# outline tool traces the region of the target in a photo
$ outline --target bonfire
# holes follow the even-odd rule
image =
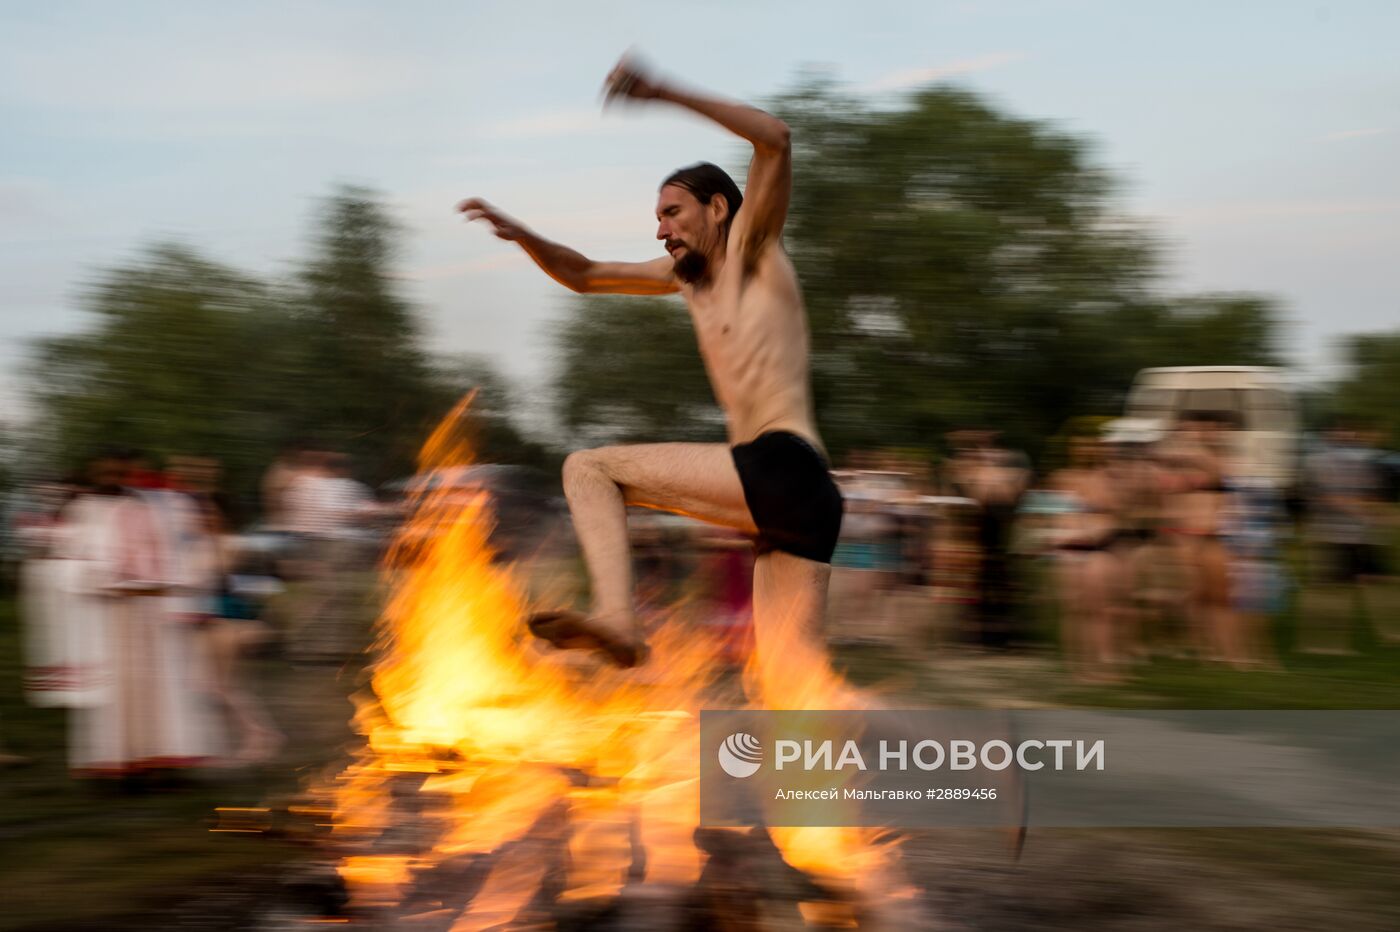
[[[486,491],[470,493],[429,477],[470,463],[465,400],[435,431],[421,452],[421,480],[408,490],[410,511],[385,562],[389,596],[378,623],[370,692],[359,703],[354,724],[365,740],[354,761],[324,790],[332,800],[331,844],[350,900],[344,919],[373,928],[466,930],[492,928],[728,928],[869,926],[894,903],[913,901],[894,867],[897,847],[868,830],[848,828],[703,829],[699,823],[699,710],[739,706],[747,695],[781,696],[785,708],[851,708],[859,699],[833,671],[811,633],[784,630],[782,618],[767,620],[740,687],[716,682],[724,646],[677,610],[662,616],[650,631],[651,659],[636,670],[617,670],[598,658],[543,648],[526,633],[526,568],[500,561],[489,545],[493,506]]]

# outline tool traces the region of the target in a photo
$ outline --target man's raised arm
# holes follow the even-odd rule
[[[517,243],[538,266],[557,282],[578,293],[613,293],[639,295],[658,295],[675,293],[680,289],[673,273],[673,261],[667,256],[644,262],[596,262],[570,248],[544,238],[482,199],[470,198],[459,203],[457,209],[469,220],[483,220],[489,223],[498,238]]]
[[[791,148],[789,127],[784,121],[755,107],[690,91],[645,74],[635,63],[625,58],[609,74],[605,87],[606,99],[624,97],[642,100],[660,100],[683,107],[708,118],[753,144],[754,152],[745,185],[743,208],[736,217],[729,235],[749,265],[757,258],[764,246],[779,239],[786,217],[791,191]]]

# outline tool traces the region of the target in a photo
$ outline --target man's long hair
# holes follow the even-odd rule
[[[724,170],[709,162],[700,162],[675,171],[662,182],[661,187],[676,185],[689,191],[703,204],[708,205],[716,194],[723,195],[728,206],[728,213],[722,224],[726,238],[733,220],[742,205],[743,196],[738,186]]]

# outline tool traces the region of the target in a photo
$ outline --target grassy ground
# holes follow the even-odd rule
[[[66,714],[63,710],[30,708],[23,703],[20,688],[20,636],[12,599],[0,600],[0,739],[9,752],[27,757],[29,762],[0,770],[0,929],[144,929],[153,914],[163,914],[196,896],[217,903],[220,892],[234,884],[246,889],[270,882],[310,854],[306,849],[258,835],[213,832],[217,807],[253,807],[295,792],[306,775],[337,760],[352,737],[347,725],[351,710],[346,698],[358,673],[317,666],[296,670],[278,659],[253,662],[251,670],[260,696],[279,713],[279,723],[290,739],[278,760],[257,768],[203,772],[180,785],[121,786],[70,780],[65,767]]]
[[[1282,669],[1242,671],[1219,665],[1203,665],[1187,659],[1158,659],[1137,669],[1121,686],[1085,686],[1068,680],[1055,654],[1047,650],[1000,655],[951,651],[922,658],[896,646],[865,645],[840,648],[836,654],[838,666],[856,683],[916,701],[915,707],[1078,707],[1192,709],[1400,709],[1400,647],[1384,646],[1364,655],[1348,656],[1300,654],[1289,658]]]
[[[1392,880],[1400,866],[1400,832],[1260,829],[1096,830],[1033,831],[1021,861],[1010,867],[998,839],[947,831],[914,834],[905,855],[943,917],[956,929],[1176,929],[1383,929],[1400,928],[1400,888]],[[1243,709],[1400,709],[1400,647],[1372,640],[1368,650],[1353,654],[1280,651],[1278,669],[1240,669],[1182,659],[1158,659],[1137,668],[1120,686],[1083,686],[1066,676],[1056,647],[1042,636],[1039,646],[1004,654],[937,647],[920,653],[904,645],[875,643],[841,648],[835,658],[848,678],[911,707]],[[1332,600],[1338,614],[1326,627],[1343,633],[1374,624],[1384,632],[1400,618],[1368,617],[1349,600]],[[1278,642],[1293,643],[1304,621],[1302,606],[1316,603],[1295,596],[1285,613],[1273,621]],[[1053,620],[1041,619],[1040,635],[1053,631]]]
[[[1010,863],[1001,838],[954,831],[912,833],[904,854],[909,868],[948,927],[972,929],[1400,929],[1400,887],[1393,879],[1400,868],[1400,832],[1272,829],[1097,829],[1032,831],[1020,862]],[[1382,648],[1367,656],[1292,656],[1282,671],[1239,671],[1175,660],[1153,662],[1122,686],[1086,688],[1069,683],[1055,654],[1049,650],[1000,655],[945,652],[919,661],[906,650],[868,646],[840,650],[838,660],[848,677],[913,707],[1020,707],[1089,706],[1109,708],[1286,709],[1400,709],[1400,649]]]

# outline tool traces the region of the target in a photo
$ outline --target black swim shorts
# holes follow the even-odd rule
[[[763,434],[751,442],[734,446],[732,452],[750,512],[759,531],[756,542],[759,552],[778,550],[821,563],[830,563],[835,549],[843,514],[843,499],[830,474],[828,463],[820,451],[805,439],[791,432],[776,431]]]

